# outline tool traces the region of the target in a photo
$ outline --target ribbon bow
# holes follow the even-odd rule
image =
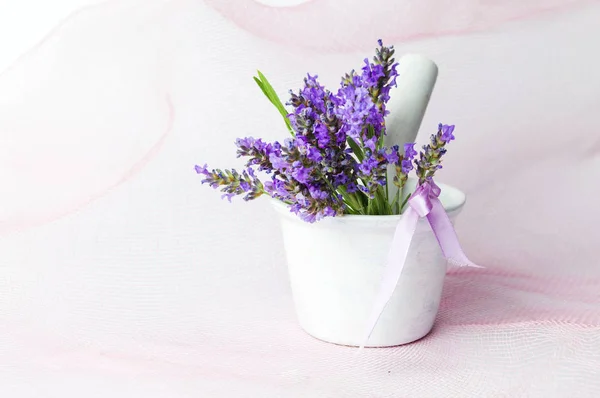
[[[414,193],[411,196],[408,202],[409,206],[421,217],[426,217],[433,210],[433,205],[432,198],[437,199],[441,193],[441,189],[432,181],[430,181],[418,186]]]
[[[408,201],[408,207],[402,216],[396,228],[384,271],[380,289],[376,298],[371,315],[368,322],[364,340],[360,347],[361,350],[366,344],[381,314],[392,295],[402,273],[412,238],[415,232],[420,217],[427,217],[432,230],[446,259],[454,265],[482,268],[469,260],[463,252],[451,222],[443,206],[438,198],[442,190],[432,181],[428,181],[418,186]]]

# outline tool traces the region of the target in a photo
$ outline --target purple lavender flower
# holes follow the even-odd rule
[[[384,69],[383,65],[379,64],[370,64],[368,58],[365,58],[364,61],[365,65],[362,69],[363,73],[363,79],[368,87],[377,87],[381,79],[385,77]]]
[[[367,118],[372,121],[378,118],[378,113],[374,103],[366,88],[362,86],[362,81],[359,76],[355,76],[353,83],[359,82],[359,86],[350,85],[344,86],[339,90],[338,95],[340,99],[340,104],[336,110],[336,114],[339,119],[343,120],[342,132],[356,141],[362,140]]]
[[[405,184],[408,178],[408,175],[413,168],[413,161],[417,153],[414,149],[415,143],[405,143],[404,146],[404,154],[398,156],[398,159],[395,164],[395,168],[396,174],[393,178],[393,182],[397,187],[402,188]]]
[[[264,182],[264,188],[267,193],[271,196],[275,198],[279,199],[285,202],[290,200],[291,196],[291,192],[286,185],[286,182],[280,179],[276,176],[273,176],[271,181]]]
[[[257,166],[259,171],[267,170],[268,171],[273,168],[270,160],[270,156],[274,151],[274,146],[279,145],[277,142],[274,144],[269,144],[264,142],[260,139],[255,139],[252,137],[247,137],[245,138],[238,138],[235,143],[238,148],[237,153],[237,157],[246,157],[251,158],[246,162],[246,167]]]
[[[369,189],[365,186],[361,185],[358,185],[358,190],[366,194],[369,194],[370,193]]]
[[[325,207],[325,208],[322,213],[323,216],[329,216],[331,217],[336,215],[336,211],[333,208],[329,207]]]
[[[393,57],[395,51],[392,45],[388,47],[384,46],[382,41],[378,41],[380,47],[376,51],[376,55],[373,60],[375,62],[369,67],[363,67],[363,75],[376,73],[378,77],[377,84],[371,87],[370,91],[374,101],[382,115],[386,115],[385,105],[389,99],[389,92],[392,86],[396,86],[396,79],[398,75],[396,68],[398,67]]]
[[[309,223],[313,223],[316,221],[318,221],[317,217],[318,213],[309,212],[300,210],[297,214],[299,215],[302,220]]]
[[[304,184],[308,184],[310,181],[310,176],[311,168],[299,167],[292,172],[292,176],[299,182]]]
[[[365,86],[361,76],[355,75],[342,84],[362,84],[358,87],[350,85],[341,87],[339,94],[342,99],[338,108],[338,116],[344,123],[341,130],[357,144],[360,150],[364,152],[364,159],[357,165],[354,173],[357,177],[363,179],[363,183],[369,187],[368,192],[369,197],[373,197],[382,173],[381,166],[382,161],[378,156],[377,151],[384,124],[383,119],[383,114],[378,111],[368,90]],[[355,191],[357,184],[353,184],[348,187],[349,192]]]
[[[384,148],[383,152],[383,156],[385,157],[387,163],[390,164],[394,164],[399,161],[399,146],[395,145],[389,149],[389,153],[386,152]]]
[[[296,202],[302,206],[305,207],[310,205],[310,202],[303,193],[299,193],[295,195]]]
[[[307,153],[307,158],[311,161],[316,163],[320,163],[323,159],[323,156],[319,150],[315,147],[309,147]]]
[[[236,139],[236,144],[240,149],[244,150],[248,150],[253,147],[256,142],[256,140],[252,137],[247,137],[245,138],[240,138]]]
[[[357,192],[359,188],[359,187],[357,183],[353,181],[350,181],[345,184],[346,190],[348,193],[353,194]]]
[[[401,169],[403,174],[409,174],[413,169],[412,160],[408,159],[403,159],[401,162]]]
[[[377,190],[386,185],[387,165],[396,162],[399,158],[397,147],[390,149],[390,153],[384,148],[372,153],[368,148],[365,153],[365,157],[362,162],[358,164],[357,171],[358,176],[366,187],[368,191],[362,191],[368,194],[368,197],[374,198]]]
[[[420,152],[419,159],[415,160],[416,172],[421,184],[433,177],[436,171],[442,168],[441,162],[441,158],[446,152],[445,145],[455,138],[453,134],[455,125],[447,125],[439,124],[437,133],[432,135],[429,144],[423,146],[423,151]]]
[[[319,149],[320,148],[326,148],[329,144],[331,139],[329,130],[326,125],[322,124],[323,123],[318,123],[314,128],[313,132],[315,137],[316,137]]]
[[[326,191],[322,190],[322,187],[310,186],[309,188],[309,192],[311,197],[317,200],[324,200],[328,198],[330,194]]]
[[[396,64],[393,58],[394,51],[393,47],[384,47],[382,41],[378,41],[380,46],[371,64],[367,58],[359,76],[354,70],[343,77],[341,87],[338,92],[339,103],[336,113],[339,119],[343,122],[341,130],[364,150],[369,149],[372,153],[380,149],[381,137],[385,132],[385,116],[388,112],[385,107],[388,100],[391,87],[396,85]],[[380,180],[377,175],[373,175],[371,180]]]
[[[380,163],[378,159],[375,155],[371,155],[364,159],[362,163],[358,167],[361,173],[365,175],[365,177],[372,173],[372,171],[378,167]]]
[[[376,149],[378,138],[374,136],[364,141],[364,147],[370,149],[371,151],[375,151]]]
[[[401,159],[399,163],[401,167],[401,173],[406,176],[413,170],[413,161],[416,155],[417,155],[417,151],[414,149],[415,143],[406,143],[404,146],[404,155],[402,159]],[[406,180],[406,178],[403,179]]]
[[[453,133],[455,126],[453,125],[440,125],[438,129],[442,131],[442,133],[440,139],[446,143],[447,143],[455,139]]]
[[[207,164],[205,164],[202,166],[196,165],[195,167],[195,171],[199,174],[208,175],[211,173],[207,170]]]
[[[227,170],[214,169],[209,171],[206,165],[202,166],[195,165],[196,172],[204,176],[202,183],[206,183],[216,189],[220,187],[223,193],[222,198],[226,198],[231,202],[232,197],[238,195],[246,194],[243,199],[247,201],[258,197],[265,193],[263,185],[256,177],[252,169],[248,168],[240,174],[235,169]]]
[[[411,160],[418,154],[416,150],[414,149],[415,143],[405,143],[404,146],[405,158]]]
[[[230,203],[231,203],[232,197],[233,197],[237,194],[233,193],[226,193],[221,196],[221,199],[223,199],[227,198]]]
[[[272,166],[272,169],[279,171],[284,171],[291,167],[290,166],[284,158],[277,154],[277,153],[274,152],[269,155],[269,160]]]
[[[247,192],[251,190],[252,186],[247,181],[243,180],[241,180],[240,183],[240,188],[245,192]]]
[[[345,173],[342,172],[338,174],[333,176],[333,180],[334,186],[338,187],[340,186],[347,185],[351,180],[350,181],[350,176]]]

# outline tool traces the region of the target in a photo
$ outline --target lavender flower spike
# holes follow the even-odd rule
[[[225,193],[221,197],[226,198],[230,201],[233,196],[246,194],[244,198],[245,201],[254,199],[265,193],[263,185],[258,179],[251,168],[244,170],[242,174],[238,173],[235,169],[227,170],[214,169],[209,171],[206,164],[202,166],[195,165],[195,169],[197,173],[206,177],[200,182],[209,184],[214,189],[221,187],[221,191]]]
[[[442,168],[441,161],[442,156],[446,153],[445,145],[455,138],[453,134],[455,126],[439,124],[437,133],[432,135],[430,140],[430,144],[423,146],[423,151],[420,152],[420,156],[418,160],[415,160],[416,172],[419,179],[419,183],[421,184],[433,178],[435,171]]]
[[[404,187],[408,178],[408,174],[413,170],[413,161],[418,152],[414,149],[415,143],[405,143],[404,146],[404,154],[398,158],[395,166],[396,174],[393,179],[393,183],[400,189]]]

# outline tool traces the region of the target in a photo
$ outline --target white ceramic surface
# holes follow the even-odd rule
[[[364,335],[364,329],[375,298],[388,251],[400,216],[355,216],[351,215],[324,219],[314,224],[304,222],[280,202],[273,200],[274,206],[280,216],[293,296],[299,322],[302,328],[311,335],[321,340],[342,345],[359,346]],[[421,219],[414,236],[402,276],[392,297],[382,315],[369,340],[368,347],[378,347],[400,345],[417,340],[429,333],[434,323],[440,301],[447,264],[426,219]],[[442,191],[440,198],[453,222],[465,202],[465,195],[457,189],[440,183]],[[414,181],[410,181],[405,189],[409,193],[414,187]]]

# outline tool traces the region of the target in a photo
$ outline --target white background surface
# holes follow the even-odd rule
[[[317,342],[299,330],[294,317],[277,221],[266,202],[228,204],[200,182],[192,166],[206,162],[215,167],[236,166],[233,139],[246,134],[279,140],[284,133],[280,119],[250,79],[259,67],[282,95],[299,85],[305,72],[316,72],[333,88],[342,72],[359,65],[365,57],[379,36],[377,20],[371,20],[371,29],[347,33],[355,49],[327,47],[326,37],[312,45],[299,35],[295,46],[231,22],[237,15],[220,14],[201,1],[115,1],[84,10],[17,63],[12,63],[73,11],[93,2],[73,1],[0,2],[0,111],[0,395],[9,397],[386,396],[444,397],[479,396],[541,397],[598,396],[600,388],[596,373],[600,365],[598,234],[594,232],[600,216],[596,208],[600,171],[597,126],[600,92],[599,52],[600,12],[597,2],[533,16],[476,32],[395,42],[398,53],[420,52],[437,61],[441,73],[418,140],[423,141],[439,121],[458,125],[440,180],[461,187],[470,197],[456,228],[472,260],[489,267],[485,273],[467,272],[449,275],[438,326],[432,335],[418,344],[353,357],[354,350]],[[237,10],[245,10],[249,22],[261,11],[240,1]],[[389,37],[404,37],[401,25],[385,25]],[[353,13],[367,12],[358,2],[347,5]],[[308,24],[311,35],[329,29]],[[301,12],[291,16],[306,25]],[[506,15],[511,7],[495,4]],[[434,18],[421,26],[436,25]]]

